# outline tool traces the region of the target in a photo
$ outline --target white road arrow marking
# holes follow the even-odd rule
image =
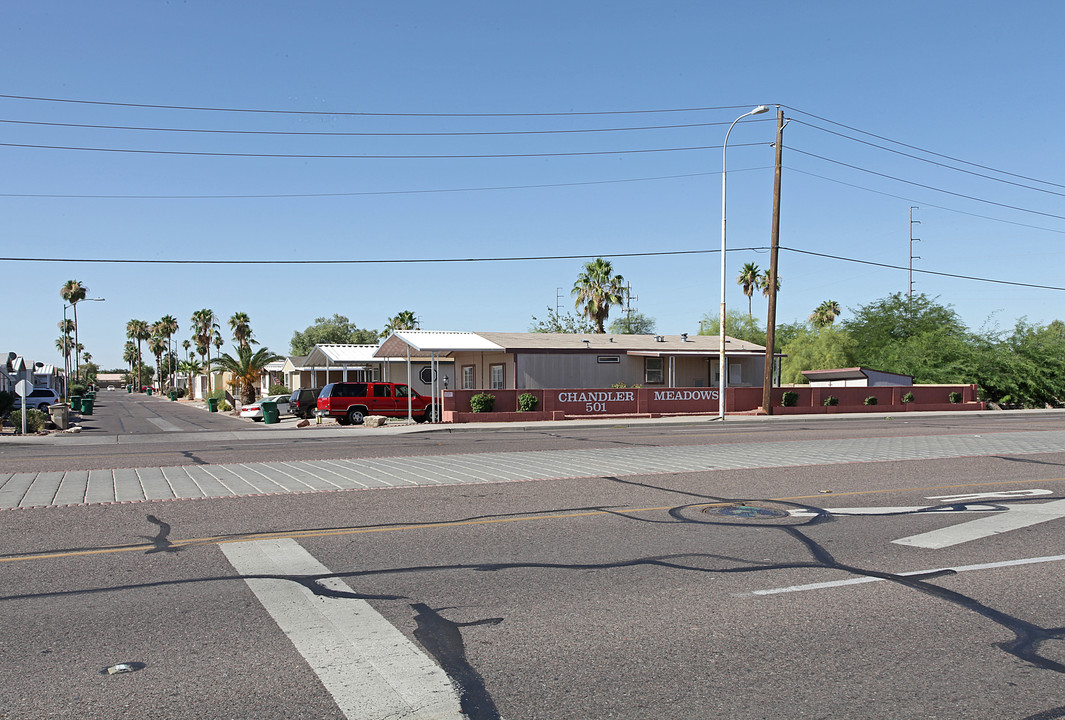
[[[939,549],[987,537],[1065,517],[1065,499],[1045,503],[1013,505],[1006,511],[949,527],[894,540],[896,544],[933,549]]]

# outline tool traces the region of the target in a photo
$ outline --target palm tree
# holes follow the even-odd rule
[[[826,300],[819,305],[808,318],[811,323],[817,328],[821,328],[832,325],[834,321],[841,311],[839,304],[833,300]]]
[[[206,308],[194,312],[191,318],[194,330],[194,337],[198,352],[204,360],[205,368],[210,366],[210,347],[214,334],[218,327],[217,317],[213,311]],[[208,373],[208,392],[213,391],[210,374]]]
[[[77,280],[68,280],[61,288],[60,292],[61,298],[73,307],[74,318],[73,318],[75,338],[75,346],[78,340],[77,317],[77,303],[86,298],[88,291],[87,287]],[[75,371],[75,381],[77,378],[77,356],[76,354]]]
[[[382,332],[383,336],[386,336],[397,330],[410,330],[417,329],[419,321],[411,310],[403,310],[395,316],[389,319]]]
[[[64,358],[64,363],[69,362],[69,358],[73,343],[69,335],[63,333],[55,342],[56,348]]]
[[[247,314],[243,312],[236,312],[229,320],[229,325],[233,333],[234,340],[238,346],[247,346],[251,344],[259,344],[254,340],[252,331],[250,327],[250,320]]]
[[[186,353],[186,360],[189,360],[189,352],[191,345],[191,341],[187,339],[182,342],[182,346]]]
[[[65,344],[61,347],[58,341],[56,347],[62,353],[64,360],[64,366],[69,368],[70,353],[73,347],[74,342],[71,337],[74,332],[76,327],[73,320],[65,319],[57,324],[62,334],[61,339],[65,338]]]
[[[604,324],[612,305],[619,305],[623,302],[624,280],[621,275],[612,275],[613,271],[611,263],[601,258],[584,265],[584,270],[578,277],[570,294],[576,296],[575,307],[586,317],[593,322],[597,333],[605,333]]]
[[[237,346],[237,358],[223,352],[211,362],[212,366],[230,373],[233,377],[233,382],[240,388],[241,402],[247,404],[255,402],[256,387],[268,363],[282,359],[282,356],[273,353],[266,348],[260,348],[253,354],[250,346]]]
[[[147,340],[151,337],[151,332],[147,322],[142,320],[132,319],[126,325],[127,337],[137,342],[137,355],[136,359],[138,366],[136,374],[136,385],[139,389],[143,383],[143,368],[141,348],[141,342]]]
[[[157,331],[151,337],[148,344],[149,350],[156,359],[156,365],[157,377],[159,381],[159,391],[163,391],[162,357],[167,351],[166,337],[158,332],[158,323],[152,327]]]
[[[770,290],[769,273],[768,271],[759,276],[757,284],[762,293],[765,297],[769,297]],[[775,290],[779,292],[781,285],[781,278],[779,273],[776,278],[776,285]]]
[[[166,336],[168,350],[171,356],[173,352],[172,343],[172,337],[179,329],[178,321],[171,315],[166,315],[156,324],[159,334]],[[173,377],[174,373],[174,369],[172,361],[169,364],[169,373],[171,377],[170,386],[173,387],[174,383]]]
[[[202,373],[203,369],[201,363],[195,360],[189,359],[180,363],[179,370],[187,376],[187,386],[186,390],[191,396],[193,385],[194,377]]]
[[[133,364],[137,358],[137,350],[132,341],[127,340],[124,347],[123,356],[123,360],[130,366],[130,374],[132,377],[133,371]]]
[[[743,293],[748,299],[749,311],[749,318],[752,317],[752,309],[751,304],[753,295],[756,288],[760,286],[761,271],[757,264],[753,263],[746,263],[741,269],[737,280],[737,284],[741,285]]]

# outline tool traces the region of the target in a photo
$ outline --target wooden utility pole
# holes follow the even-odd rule
[[[766,334],[766,347],[762,407],[767,415],[773,415],[772,399],[773,371],[775,363],[775,353],[774,353],[779,239],[783,136],[784,114],[780,106],[777,106],[777,123],[773,205],[770,264],[768,284],[769,289]]]

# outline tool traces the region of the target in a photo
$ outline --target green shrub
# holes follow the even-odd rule
[[[490,412],[494,409],[495,396],[488,393],[481,393],[471,397],[470,402],[471,409],[473,413]]]
[[[227,412],[232,410],[232,408],[229,404],[225,399],[220,399],[218,406],[218,412]]]
[[[84,397],[88,390],[88,386],[82,383],[75,383],[70,386],[69,395],[73,396],[74,395]]]
[[[838,398],[834,396],[828,396],[823,403],[824,406],[837,406],[839,402]]]
[[[914,402],[915,398],[914,394],[912,392],[908,392],[903,395],[901,399],[904,404],[906,404]]]
[[[273,384],[269,386],[268,395],[291,395],[292,391],[286,386],[282,384]]]
[[[526,412],[535,411],[539,401],[539,399],[536,395],[529,393],[524,393],[518,397],[519,411]]]
[[[789,391],[783,393],[782,398],[782,403],[781,403],[783,407],[793,407],[797,405],[798,399],[798,393]]]
[[[957,404],[961,402],[962,398],[961,393],[957,392],[951,392],[948,396],[949,402],[953,404]]]
[[[864,405],[869,406],[873,406],[878,404],[878,400],[877,400],[876,396],[869,396],[864,399]]]
[[[26,419],[26,429],[28,434],[34,434],[43,429],[45,423],[50,419],[48,415],[42,411],[30,408],[27,412]],[[18,410],[11,413],[9,420],[13,426],[16,434],[21,434],[22,430],[22,411]]]

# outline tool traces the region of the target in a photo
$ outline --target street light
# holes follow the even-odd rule
[[[105,298],[83,298],[83,299],[75,301],[69,304],[64,304],[64,327],[66,324],[66,311],[67,309],[75,306],[78,302],[89,301],[105,301]],[[66,390],[68,377],[70,373],[69,362],[69,353],[64,354],[65,363],[64,372],[64,385]],[[74,371],[77,377],[77,359],[76,359]],[[75,325],[75,331],[77,334],[77,329]]]
[[[727,367],[725,345],[726,279],[726,156],[728,139],[733,127],[742,119],[748,116],[765,113],[770,109],[765,105],[760,105],[737,118],[730,126],[726,134],[722,149],[722,209],[721,232],[720,286],[719,345],[719,419],[723,421],[725,417],[725,403],[726,371]]]

